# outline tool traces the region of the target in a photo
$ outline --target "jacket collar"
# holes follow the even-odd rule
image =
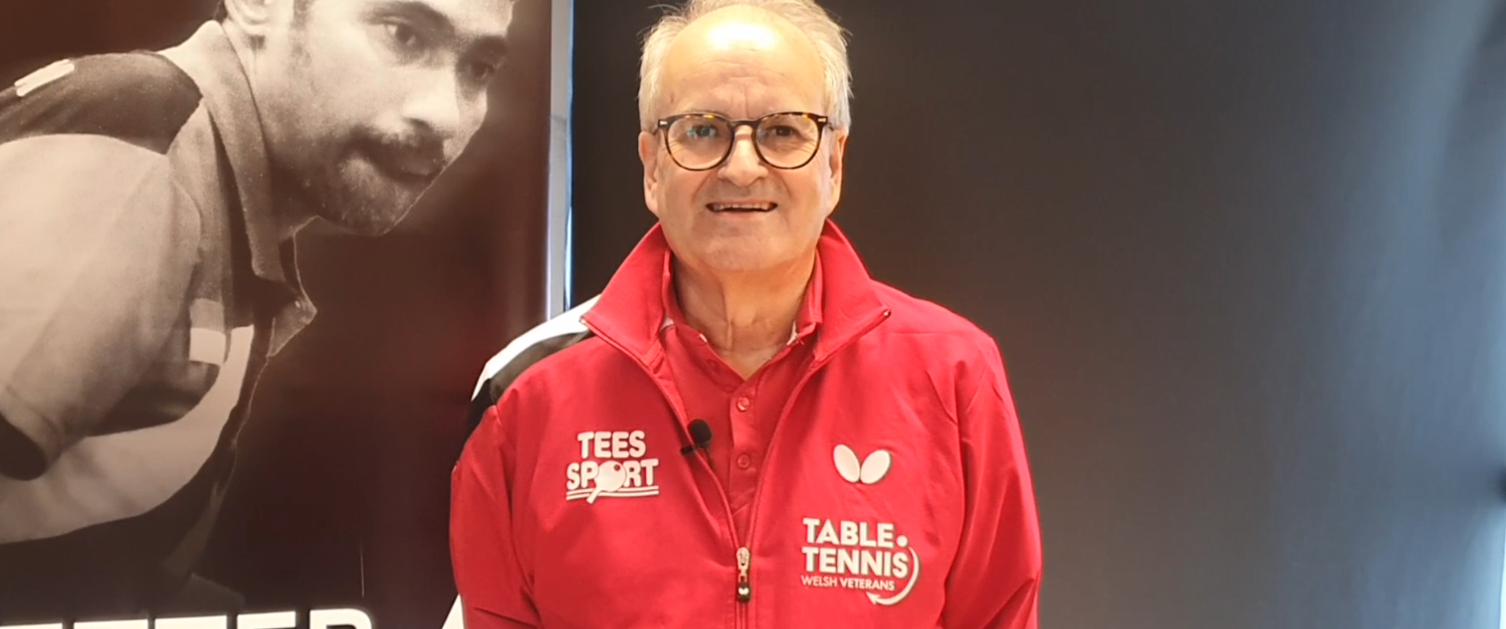
[[[665,271],[666,258],[672,254],[660,225],[656,224],[640,241],[608,283],[597,305],[582,318],[596,333],[651,367],[662,359],[662,348],[657,338],[667,316],[663,295],[669,280]],[[815,357],[818,362],[869,330],[889,313],[874,287],[874,283],[850,242],[832,221],[828,220],[818,241],[817,256],[821,281],[819,316],[821,333],[816,336]]]

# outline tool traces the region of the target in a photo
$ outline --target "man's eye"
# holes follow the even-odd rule
[[[385,27],[389,37],[401,48],[407,49],[416,48],[419,42],[419,36],[416,30],[406,24],[398,23],[387,23]]]
[[[496,65],[480,62],[474,62],[469,64],[468,71],[472,79],[478,82],[484,82],[489,81],[498,69]]]
[[[687,131],[687,135],[692,138],[698,139],[702,139],[715,137],[716,129],[714,125],[706,124],[692,125]]]

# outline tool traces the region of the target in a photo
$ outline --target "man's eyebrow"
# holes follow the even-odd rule
[[[509,47],[504,37],[493,35],[484,35],[479,37],[471,44],[471,48],[480,54],[493,59],[501,60],[507,56]]]
[[[668,115],[707,115],[705,114],[715,115],[731,119],[730,115],[719,109],[703,107],[689,107]]]
[[[375,12],[392,14],[418,22],[422,26],[430,30],[438,31],[442,35],[451,36],[456,32],[453,22],[445,15],[422,0],[385,0],[377,5]]]
[[[458,38],[462,35],[456,28],[454,22],[447,16],[422,0],[387,0],[380,5],[379,11],[397,14],[420,23],[424,27],[446,38]],[[488,34],[475,37],[469,47],[480,54],[500,59],[506,56],[509,48],[505,39],[500,36]]]

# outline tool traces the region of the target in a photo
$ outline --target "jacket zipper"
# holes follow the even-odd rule
[[[737,597],[740,602],[747,602],[751,600],[752,591],[749,576],[749,571],[751,564],[751,550],[747,547],[738,548],[737,557],[739,576],[737,591]]]
[[[891,311],[885,307],[882,314],[866,326],[858,333],[851,336],[847,343],[833,349],[821,360],[812,364],[801,377],[784,406],[771,435],[767,461],[777,460],[774,454],[781,443],[778,438],[780,429],[787,423],[787,417],[799,396],[810,379],[847,345],[870,332],[890,316]],[[765,483],[765,476],[760,476],[755,485],[747,533],[750,547],[756,530],[760,512],[761,497]],[[747,595],[751,598],[751,585],[744,576],[739,583],[739,600],[746,604],[748,599],[742,596],[745,582]],[[751,566],[751,556],[746,548],[739,548],[740,566]],[[747,627],[747,605],[742,603],[739,607],[739,627]],[[747,562],[740,561],[747,556]]]
[[[747,603],[751,598],[751,585],[749,572],[751,568],[751,544],[745,546],[738,536],[729,498],[706,458],[699,455],[693,455],[699,465],[717,488],[717,493],[721,500],[725,516],[726,533],[736,551],[736,564],[738,568],[737,583],[735,595],[737,611],[737,628],[742,629],[747,626]],[[650,377],[666,401],[673,399],[668,390],[636,354],[629,351],[607,335],[601,334],[587,319],[582,321],[599,338],[625,355],[630,356]],[[680,408],[670,404],[673,413],[678,420],[678,427],[682,437],[690,442],[691,438],[686,428],[687,418]],[[751,524],[748,537],[751,538]],[[755,502],[757,493],[755,486]]]
[[[748,627],[748,603],[752,597],[751,570],[751,547],[758,520],[764,477],[760,477],[755,485],[746,543],[738,537],[733,515],[725,489],[704,457],[696,456],[698,462],[717,488],[723,506],[728,536],[736,549],[736,559],[738,570],[736,594],[737,608],[737,628],[742,629]],[[891,311],[885,308],[881,314],[841,346],[835,348],[821,360],[811,365],[801,377],[781,412],[771,435],[768,460],[775,460],[774,454],[779,444],[778,435],[795,401],[810,379],[848,344],[865,335],[889,318]],[[626,355],[631,356],[649,375],[666,400],[673,399],[659,380],[637,355],[627,350],[583,319],[583,323],[594,332],[596,336]],[[686,427],[686,418],[680,408],[673,408],[682,437],[690,438]]]

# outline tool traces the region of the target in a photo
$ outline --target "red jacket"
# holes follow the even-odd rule
[[[1035,629],[1042,564],[1039,528],[1025,450],[997,346],[990,337],[960,316],[870,279],[845,237],[829,222],[818,246],[824,281],[823,321],[811,364],[773,432],[746,539],[737,539],[725,494],[703,455],[681,451],[692,442],[658,335],[665,318],[661,292],[667,243],[657,227],[637,246],[600,297],[530,332],[488,364],[488,373],[504,374],[453,475],[452,553],[467,628],[542,627],[549,629],[705,628],[832,629],[854,627],[976,629]],[[534,362],[526,370],[508,364],[531,352]],[[535,346],[552,347],[542,358]]]

